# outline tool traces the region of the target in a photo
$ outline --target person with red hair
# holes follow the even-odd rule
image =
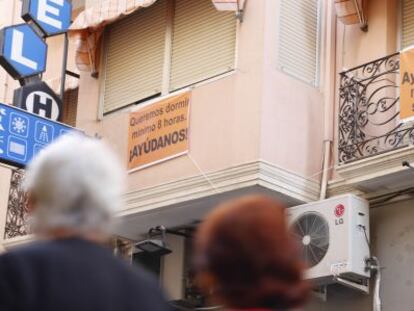
[[[200,226],[195,237],[195,262],[196,280],[201,290],[215,301],[229,310],[283,310],[301,307],[306,302],[311,286],[303,279],[304,265],[300,257],[296,242],[289,231],[284,206],[279,202],[267,197],[258,195],[245,197],[225,203],[214,210]]]

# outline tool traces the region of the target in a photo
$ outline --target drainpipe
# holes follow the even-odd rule
[[[327,189],[329,177],[330,167],[332,160],[332,151],[334,127],[334,110],[336,79],[336,15],[333,1],[327,1],[326,38],[326,55],[324,92],[324,125],[323,156],[323,166],[320,193],[320,200],[326,199],[327,194]]]

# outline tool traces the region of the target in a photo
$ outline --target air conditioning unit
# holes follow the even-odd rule
[[[339,279],[359,284],[363,283],[371,276],[366,267],[366,261],[370,256],[369,243],[369,207],[367,201],[354,195],[344,195],[321,201],[294,207],[288,209],[290,226],[295,236],[299,241],[303,257],[308,266],[306,277],[319,285],[325,285],[334,282]]]

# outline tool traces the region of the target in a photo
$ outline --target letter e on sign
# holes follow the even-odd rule
[[[33,21],[43,32],[47,36],[52,36],[66,32],[69,28],[71,22],[72,4],[67,0],[23,0],[22,13],[22,18],[27,22]]]

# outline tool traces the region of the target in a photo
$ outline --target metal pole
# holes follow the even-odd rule
[[[60,95],[62,102],[64,101],[65,84],[66,76],[67,63],[68,51],[68,45],[69,43],[68,34],[69,33],[65,32],[64,37],[64,48],[62,66],[61,76]]]

